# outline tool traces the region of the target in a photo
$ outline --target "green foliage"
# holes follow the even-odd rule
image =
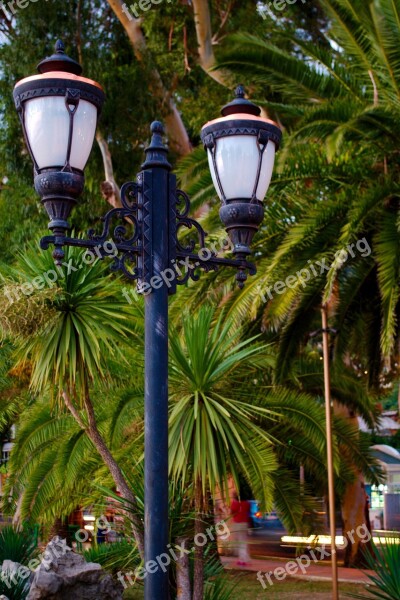
[[[238,483],[239,470],[243,472],[261,494],[264,503],[271,471],[277,466],[268,436],[256,423],[256,416],[267,411],[244,400],[246,394],[239,382],[248,379],[254,369],[252,358],[265,352],[265,348],[253,339],[243,340],[239,329],[234,330],[231,322],[220,317],[212,328],[214,311],[204,306],[195,317],[184,319],[182,335],[173,332],[170,339],[171,353],[170,386],[171,390],[170,441],[170,468],[172,476],[185,482],[199,479],[202,483],[204,494],[208,489],[213,493],[217,484],[226,489],[229,472]]]
[[[278,382],[289,373],[310,332],[319,328],[319,307],[322,299],[334,303],[331,326],[338,330],[334,357],[339,362],[349,355],[368,367],[368,385],[379,387],[384,357],[396,359],[397,351],[399,296],[398,197],[399,78],[400,57],[396,43],[400,29],[400,5],[398,0],[376,0],[372,2],[337,0],[321,0],[320,7],[327,20],[320,33],[326,44],[314,44],[307,29],[291,27],[290,19],[275,21],[274,36],[240,32],[228,37],[222,46],[217,67],[226,69],[254,88],[253,96],[285,127],[284,144],[280,152],[267,206],[267,222],[255,239],[259,273],[241,293],[233,295],[229,286],[228,306],[241,319],[260,319],[263,330],[279,334]],[[208,193],[210,182],[205,168],[195,162],[197,156],[182,162],[182,178],[189,177],[193,192],[201,198]],[[318,261],[326,261],[329,270],[312,277],[305,288],[299,281],[270,298],[266,291]],[[337,259],[336,252],[364,238],[371,251],[368,257],[357,253],[345,262]],[[218,300],[227,295],[226,276],[212,277]],[[196,289],[195,303],[208,288],[205,282],[203,289]]]
[[[9,600],[25,600],[29,592],[30,585],[26,580],[19,577],[13,578],[13,574],[8,571],[2,571],[2,577],[0,577],[0,597],[3,596]]]
[[[396,534],[391,537],[383,538],[384,543],[378,546],[372,542],[372,549],[367,551],[365,557],[366,562],[369,569],[375,571],[374,575],[368,575],[373,585],[368,585],[365,590],[368,591],[368,598],[386,600],[400,600],[400,574],[399,570],[400,554],[400,537]],[[352,598],[365,598],[365,595],[351,594]]]
[[[0,564],[5,560],[10,560],[24,565],[28,565],[29,561],[35,557],[38,551],[36,546],[36,542],[35,538],[28,528],[19,531],[11,526],[6,526],[0,530]]]
[[[34,289],[30,295],[20,295],[18,301],[12,303],[3,295],[4,310],[2,320],[3,330],[18,341],[18,351],[21,362],[30,361],[33,369],[31,384],[35,391],[44,390],[50,383],[61,395],[65,389],[73,396],[78,389],[81,397],[86,393],[89,383],[94,380],[105,380],[108,372],[107,356],[125,360],[118,346],[134,328],[127,304],[123,300],[118,281],[104,273],[107,265],[97,260],[91,265],[85,264],[82,249],[68,248],[64,262],[66,266],[59,267],[57,272],[50,252],[40,252],[32,245],[29,250],[19,256],[12,281],[28,283],[51,272],[57,283],[56,288],[50,283],[50,289]]]
[[[237,583],[223,574],[217,577],[212,579],[208,579],[205,583],[204,590],[204,600],[230,600],[233,596],[234,591],[237,587]]]
[[[169,486],[169,538],[171,543],[175,543],[178,538],[192,536],[194,531],[194,513],[192,509],[191,501],[192,485],[185,488],[170,481]],[[98,484],[98,488],[105,496],[113,498],[114,503],[129,514],[136,515],[144,522],[144,468],[143,461],[137,464],[134,472],[132,476],[128,477],[129,484],[134,493],[136,500],[136,507],[133,506],[110,489]]]
[[[8,465],[8,477],[3,509],[12,514],[15,509],[15,503],[22,492],[20,503],[21,517],[51,526],[57,517],[66,517],[79,505],[86,507],[94,505],[98,508],[98,516],[104,509],[104,493],[97,488],[98,483],[112,487],[112,480],[100,457],[84,431],[80,429],[73,417],[57,406],[51,408],[48,395],[43,395],[35,400],[30,407],[23,407],[19,422],[18,433]],[[123,419],[126,424],[117,431],[113,428],[113,423],[117,417],[115,413],[124,403],[112,402],[108,398],[119,398],[118,385],[121,380],[117,380],[114,388],[108,389],[106,397],[103,389],[94,395],[98,399],[95,405],[97,422],[101,433],[113,450],[113,454],[129,478],[134,471],[134,459],[139,461],[142,453],[141,435],[143,419],[142,392],[138,409],[133,396],[129,395],[130,408],[124,411]]]
[[[19,252],[29,244],[29,240],[31,240],[38,235],[40,230],[43,231],[46,225],[46,218],[44,214],[38,198],[32,187],[31,181],[27,185],[21,178],[11,173],[8,176],[9,181],[3,186],[1,180],[6,174],[2,169],[0,164],[0,250],[1,261],[6,265],[11,265],[15,260]],[[4,267],[0,270],[4,274]]]
[[[206,552],[204,572],[204,600],[230,600],[237,585],[237,579],[227,576],[219,557],[211,556],[207,548]]]
[[[305,353],[318,351],[307,335],[319,328],[319,304],[340,289],[334,326],[340,331],[335,344],[335,363],[350,355],[351,363],[346,370],[335,366],[332,381],[336,399],[374,423],[373,400],[365,392],[367,378],[358,375],[359,363],[369,362],[369,384],[379,381],[383,354],[392,354],[398,331],[398,164],[399,113],[398,0],[355,1],[323,0],[317,5],[298,3],[286,6],[284,19],[262,20],[253,1],[211,2],[214,39],[222,67],[249,84],[250,94],[287,128],[266,211],[266,220],[254,242],[259,272],[241,292],[233,288],[231,271],[213,273],[180,291],[170,309],[176,326],[171,335],[171,473],[175,479],[172,530],[188,530],[191,526],[178,516],[191,513],[186,502],[192,491],[189,483],[200,474],[204,490],[212,491],[233,473],[237,481],[243,473],[260,501],[275,504],[290,529],[301,527],[304,511],[311,508],[311,496],[326,490],[325,441],[321,366],[318,361],[300,364]],[[9,490],[17,497],[23,488],[22,514],[48,522],[78,505],[102,501],[97,484],[113,485],[89,439],[70,416],[48,406],[48,384],[61,393],[68,388],[78,405],[89,384],[94,391],[96,416],[101,430],[134,487],[142,512],[143,500],[137,467],[143,452],[142,360],[143,328],[141,305],[129,308],[122,300],[118,280],[105,274],[101,262],[68,274],[64,268],[55,287],[36,291],[10,304],[4,293],[0,302],[1,327],[18,347],[21,364],[33,367],[33,388],[38,395],[21,413],[19,434],[10,464]],[[40,57],[50,54],[56,37],[70,41],[69,53],[83,61],[85,73],[105,85],[108,98],[99,127],[112,153],[117,181],[130,178],[141,162],[150,120],[164,108],[156,103],[150,86],[156,66],[180,110],[194,143],[200,128],[231,95],[199,68],[192,8],[187,2],[166,3],[145,13],[142,23],[150,51],[142,65],[135,59],[128,39],[106,0],[85,0],[81,2],[32,4],[9,25],[1,20],[0,27],[7,39],[0,47],[0,179],[6,174],[11,182],[0,189],[0,250],[4,280],[14,294],[23,283],[54,269],[52,257],[32,247],[17,258],[17,249],[24,249],[26,236],[34,239],[46,220],[31,189],[31,168],[9,92],[17,79],[33,72]],[[334,426],[338,492],[354,477],[355,466],[378,482],[379,473],[356,429],[336,418]],[[207,203],[208,212],[201,219],[209,232],[220,228],[216,200],[202,147],[183,160],[179,175],[193,196],[195,210]],[[72,220],[78,228],[97,223],[104,207],[97,190],[103,177],[100,153],[96,146],[86,172],[87,190]],[[317,277],[305,289],[299,284],[268,302],[260,292],[317,260],[327,259],[330,272]],[[373,251],[342,266],[334,258],[336,250],[365,236]],[[0,428],[17,418],[19,405],[0,398]],[[0,356],[1,392],[9,386],[8,359]],[[206,308],[193,316],[205,298],[226,309],[222,316]],[[297,473],[301,463],[310,484],[301,497]],[[66,258],[80,264],[80,251],[71,248]],[[127,348],[133,335],[138,352]],[[182,305],[189,315],[181,326]],[[222,599],[222,583],[213,587]]]
[[[99,563],[104,569],[115,574],[121,571],[124,572],[134,569],[140,564],[140,557],[136,547],[127,541],[120,541],[110,544],[109,543],[99,544],[84,551],[83,554],[87,562]]]

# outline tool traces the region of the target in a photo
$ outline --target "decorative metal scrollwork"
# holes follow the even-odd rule
[[[96,235],[95,230],[92,229],[88,231],[89,240],[93,240],[97,243],[102,244],[111,239],[117,244],[122,244],[124,248],[127,246],[132,246],[140,239],[141,229],[137,214],[139,208],[137,201],[139,186],[134,182],[128,182],[121,188],[121,199],[122,207],[111,209],[100,219],[104,222],[103,231],[100,235]],[[110,230],[112,229],[112,222],[116,219],[128,222],[133,233],[129,234],[129,227],[120,223],[115,227],[110,239]]]
[[[197,242],[200,250],[205,248],[205,238],[207,234],[198,222],[188,216],[190,211],[190,198],[183,190],[176,190],[176,215],[177,225],[176,229],[177,233],[184,227],[188,229],[196,228],[198,238]],[[183,252],[190,253],[194,252],[196,245],[196,241],[192,239],[186,246],[183,246],[177,238],[177,252]]]
[[[139,185],[135,182],[127,182],[121,189],[121,201],[122,207],[111,209],[102,219],[104,224],[102,233],[97,236],[92,228],[88,233],[89,240],[95,242],[100,245],[100,251],[105,257],[107,254],[106,243],[113,243],[120,253],[113,257],[113,262],[110,269],[114,272],[122,271],[125,276],[133,280],[137,280],[141,275],[140,271],[137,265],[137,256],[141,249],[141,241],[142,227],[138,217],[138,212],[139,208],[138,201]],[[112,223],[116,218],[119,222],[112,231]],[[121,225],[121,221],[127,223]]]
[[[242,288],[247,278],[248,274],[253,275],[256,273],[256,267],[251,263],[247,262],[245,257],[232,259],[219,257],[215,251],[207,248],[205,240],[207,234],[199,223],[194,219],[188,216],[190,212],[190,198],[183,190],[176,190],[176,228],[177,234],[182,228],[195,229],[197,234],[197,242],[193,238],[185,245],[179,240],[177,235],[176,248],[177,263],[175,269],[177,273],[176,284],[181,285],[186,284],[189,280],[198,281],[200,277],[200,269],[205,272],[218,271],[220,267],[229,266],[233,267],[237,269],[237,273],[236,277],[239,287]],[[196,253],[196,246],[199,247]]]
[[[58,241],[59,244],[80,247],[89,249],[96,249],[96,256],[101,258],[110,257],[114,260],[109,268],[114,272],[122,271],[125,276],[132,280],[140,279],[141,273],[137,265],[137,258],[142,248],[142,226],[138,217],[138,196],[140,188],[136,182],[128,182],[121,188],[121,201],[122,207],[114,208],[109,211],[102,217],[103,227],[101,234],[97,234],[93,228],[88,231],[88,239],[72,238],[66,237]],[[56,242],[55,236],[47,236],[41,239],[41,247],[45,249]],[[110,254],[113,249],[119,252],[115,255]],[[113,223],[116,223],[113,230]]]
[[[129,279],[148,283],[151,289],[151,254],[148,247],[151,242],[152,229],[150,217],[151,205],[151,193],[145,173],[138,176],[138,182],[128,182],[121,189],[121,207],[110,209],[102,219],[103,229],[99,235],[92,228],[88,233],[88,239],[73,238],[55,235],[42,238],[41,245],[45,250],[51,243],[58,247],[73,246],[89,249],[94,249],[100,258],[111,257],[113,261],[110,268],[114,272],[121,271]],[[189,217],[190,207],[190,198],[183,190],[175,190],[172,186],[170,197],[170,214],[169,265],[176,273],[176,279],[170,289],[170,293],[175,293],[175,286],[186,284],[190,279],[198,282],[201,270],[205,272],[218,271],[220,267],[230,266],[237,270],[236,280],[241,288],[248,276],[256,273],[256,267],[247,261],[246,256],[238,254],[233,258],[219,257],[216,251],[207,247],[205,241],[207,235],[202,226],[194,219]],[[195,239],[191,238],[183,242],[178,239],[178,234],[185,228],[195,234]],[[113,256],[110,252],[110,248],[118,251]]]
[[[212,270],[216,271],[218,266],[208,261],[216,256],[216,252],[206,249],[205,239],[207,234],[199,223],[194,219],[188,216],[190,212],[191,205],[189,196],[183,190],[176,190],[176,253],[178,258],[176,268],[177,276],[176,283],[180,285],[186,284],[189,280],[198,281],[200,277],[199,269],[209,272]],[[184,244],[179,239],[178,234],[184,228],[190,230],[194,229],[196,234],[196,239],[191,239]]]

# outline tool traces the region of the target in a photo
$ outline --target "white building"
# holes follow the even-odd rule
[[[400,452],[389,446],[382,444],[371,446],[373,456],[379,461],[386,475],[386,479],[385,483],[378,486],[371,486],[371,491],[370,495],[371,499],[370,514],[372,527],[376,529],[400,529]]]

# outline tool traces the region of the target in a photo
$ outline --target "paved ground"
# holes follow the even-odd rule
[[[250,563],[245,566],[237,565],[237,558],[221,556],[221,560],[227,569],[247,570],[256,572],[261,571],[262,574],[273,572],[275,569],[284,567],[290,562],[294,562],[290,559],[289,561],[282,559],[270,558],[272,559],[252,559]],[[311,563],[308,567],[304,566],[304,573],[298,568],[295,575],[287,575],[300,579],[305,579],[311,581],[331,581],[332,577],[332,569],[330,563],[324,564],[319,563],[317,564]],[[357,569],[353,569],[338,567],[338,578],[339,582],[348,583],[359,583],[364,584],[369,582],[368,575],[372,571],[361,571]],[[274,580],[274,575],[270,575],[271,579]],[[288,572],[294,569],[289,567]]]

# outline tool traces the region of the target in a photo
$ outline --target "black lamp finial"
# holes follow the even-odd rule
[[[236,98],[231,102],[223,107],[221,111],[222,116],[228,116],[234,114],[250,114],[256,116],[260,116],[261,110],[258,106],[253,103],[245,98],[245,87],[241,84],[236,87],[234,94]]]
[[[77,75],[81,75],[82,71],[81,65],[76,61],[70,58],[65,52],[65,46],[62,40],[58,39],[55,45],[55,50],[54,54],[40,62],[37,68],[39,73],[43,74],[58,71],[69,73]]]
[[[240,84],[236,87],[235,92],[235,98],[239,99],[240,98],[245,98],[245,89],[243,85],[241,84]]]

